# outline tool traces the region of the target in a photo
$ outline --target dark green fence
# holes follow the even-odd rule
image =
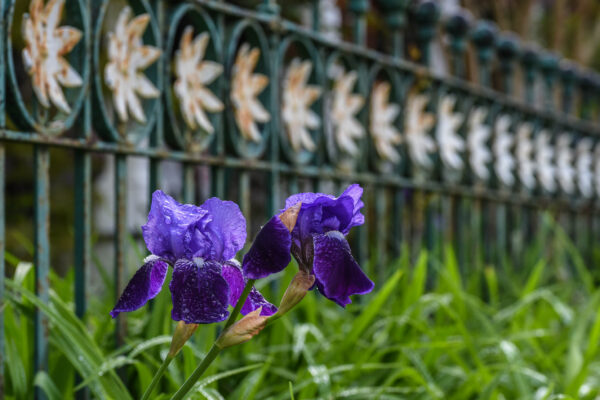
[[[349,0],[354,19],[353,42],[333,41],[317,31],[280,19],[278,2],[266,0],[257,10],[243,9],[223,1],[0,0],[0,188],[0,253],[4,253],[5,203],[12,195],[4,190],[7,141],[29,143],[34,154],[35,208],[34,216],[37,295],[48,302],[51,239],[49,235],[50,148],[66,148],[73,156],[75,217],[74,252],[76,312],[83,318],[86,307],[85,275],[90,266],[92,246],[92,153],[114,154],[115,253],[114,274],[118,294],[126,280],[128,157],[149,158],[149,194],[160,186],[160,163],[168,159],[182,164],[182,174],[183,190],[177,196],[184,202],[201,202],[201,192],[239,201],[253,234],[259,224],[283,206],[284,196],[297,191],[338,191],[348,182],[358,182],[365,188],[367,224],[356,232],[354,251],[370,270],[384,275],[386,262],[402,252],[425,246],[441,256],[440,243],[452,241],[462,265],[518,263],[522,249],[538,227],[542,211],[548,210],[573,234],[584,255],[591,257],[591,241],[598,231],[596,199],[600,193],[600,154],[597,119],[599,78],[542,50],[522,46],[516,37],[498,32],[487,22],[472,22],[462,13],[440,21],[438,8],[433,1],[379,0],[391,33],[388,55],[366,48],[368,0]],[[432,40],[445,35],[451,76],[437,76],[428,68]],[[46,368],[48,325],[41,313],[36,314],[36,369]],[[467,45],[473,46],[477,62],[477,84],[465,81]],[[407,61],[405,43],[416,44],[421,64]],[[197,166],[210,167],[210,177],[199,180]],[[313,3],[313,27],[319,26],[318,1]],[[117,332],[123,331],[123,320],[117,320]],[[0,277],[4,277],[4,263],[0,258]],[[512,87],[524,88],[517,96]]]

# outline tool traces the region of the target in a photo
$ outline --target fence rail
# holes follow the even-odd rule
[[[597,236],[600,187],[600,132],[598,117],[599,77],[540,49],[524,46],[513,35],[500,33],[487,21],[474,22],[461,13],[441,20],[434,1],[379,0],[392,34],[389,55],[366,48],[368,0],[350,0],[349,6],[355,17],[353,43],[334,40],[318,31],[319,1],[312,2],[313,29],[281,19],[277,2],[267,0],[255,11],[218,1],[185,1],[0,0],[0,206],[0,253],[4,253],[5,202],[11,200],[4,187],[7,142],[29,143],[34,153],[35,207],[34,217],[37,294],[48,302],[51,241],[49,234],[50,147],[71,149],[75,174],[75,308],[83,319],[86,307],[85,275],[90,265],[92,246],[92,153],[114,154],[115,253],[114,268],[117,294],[126,280],[128,158],[135,156],[150,159],[147,196],[161,185],[160,164],[166,159],[182,164],[182,201],[199,202],[198,184],[211,184],[211,195],[237,198],[245,215],[260,222],[283,206],[284,195],[300,190],[339,189],[345,182],[359,182],[366,188],[367,224],[357,231],[355,252],[375,270],[382,271],[386,261],[399,254],[405,242],[414,250],[422,245],[434,250],[444,237],[453,241],[461,262],[504,263],[499,255],[508,250],[518,264],[520,247],[514,244],[527,241],[543,210],[548,210],[564,223],[586,255],[591,257],[591,240]],[[435,74],[430,67],[431,43],[440,35],[447,37],[448,66],[452,74]],[[47,367],[48,325],[41,313],[36,314],[36,370]],[[477,84],[465,80],[467,42],[473,46],[477,59]],[[421,54],[419,64],[406,60],[405,32],[412,32]],[[210,180],[198,178],[197,165],[210,167]],[[524,84],[519,99],[513,88],[519,75]],[[120,316],[117,323],[118,336],[126,329]],[[491,87],[494,76],[500,82],[498,91]],[[0,280],[4,277],[4,261],[0,258]],[[257,187],[261,188],[267,204],[262,204]],[[3,330],[0,325],[0,357]]]

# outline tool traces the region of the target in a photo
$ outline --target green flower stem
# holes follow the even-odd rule
[[[160,380],[166,369],[171,362],[175,356],[167,355],[157,372],[155,374],[150,384],[147,388],[142,397],[141,400],[147,400],[150,396],[153,390]]]
[[[217,339],[198,367],[193,372],[190,376],[171,398],[171,400],[181,400],[189,391],[215,359],[222,349],[217,346],[216,343],[219,338]],[[235,307],[225,325],[220,337],[230,326],[234,324],[254,284],[255,280],[248,280],[240,297]]]

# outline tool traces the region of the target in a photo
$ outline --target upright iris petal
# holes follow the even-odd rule
[[[362,225],[364,221],[364,216],[360,210],[365,206],[361,198],[363,190],[358,184],[352,184],[339,197],[318,193],[302,193],[291,196],[286,202],[286,208],[298,202],[302,202],[301,208],[296,225],[292,232],[292,253],[298,261],[301,269],[315,275],[317,288],[326,297],[343,306],[351,302],[349,296],[355,294],[364,294],[370,292],[374,285],[363,272],[352,256],[350,249],[345,237],[352,227]]]

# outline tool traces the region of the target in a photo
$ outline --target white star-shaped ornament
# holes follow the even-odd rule
[[[556,176],[563,191],[568,194],[572,194],[576,188],[576,183],[575,179],[576,175],[576,170],[574,164],[574,151],[572,144],[573,139],[571,134],[565,133],[560,135],[557,141],[556,150]]]
[[[493,151],[496,159],[494,167],[496,175],[501,183],[507,186],[512,186],[515,181],[513,171],[515,167],[515,159],[512,154],[511,149],[514,143],[514,139],[512,134],[509,130],[511,123],[511,118],[507,115],[502,115],[496,119],[495,126],[495,134],[493,146]]]
[[[588,138],[583,138],[576,144],[576,156],[575,165],[577,182],[579,190],[584,197],[588,198],[592,197],[594,193],[593,182],[594,177],[592,169],[594,157],[592,151],[593,141]]]
[[[541,130],[537,135],[535,139],[535,159],[536,167],[535,167],[538,179],[543,189],[549,192],[554,192],[556,189],[556,173],[554,163],[555,150],[551,144],[551,137],[547,130]]]
[[[482,107],[478,107],[470,114],[468,122],[469,131],[467,137],[467,143],[470,157],[469,158],[471,168],[473,172],[478,179],[485,180],[489,179],[490,174],[487,165],[492,160],[492,155],[488,147],[487,141],[489,140],[491,133],[491,129],[485,122],[488,112],[486,108]]]
[[[256,142],[260,142],[261,136],[257,123],[267,123],[270,119],[270,114],[264,107],[258,98],[258,96],[265,88],[268,84],[269,80],[267,76],[253,72],[256,66],[260,56],[260,50],[257,48],[250,49],[250,44],[244,43],[240,48],[237,54],[233,69],[231,98],[234,108],[234,116],[238,127],[242,136],[247,140]]]
[[[68,63],[64,56],[70,52],[81,39],[82,32],[75,28],[66,26],[58,27],[64,8],[65,0],[51,0],[44,6],[44,0],[32,0],[29,6],[29,14],[23,15],[23,33],[26,45],[22,53],[25,68],[32,79],[33,90],[40,104],[45,108],[49,108],[51,103],[67,115],[71,110],[62,91],[61,86],[69,88],[80,87],[83,82],[81,77]]]
[[[128,122],[128,110],[136,121],[142,124],[146,124],[146,117],[138,95],[143,98],[157,98],[160,92],[142,71],[146,69],[160,57],[162,51],[155,46],[144,45],[142,37],[150,20],[150,15],[146,13],[131,19],[132,9],[127,6],[122,9],[117,19],[114,31],[108,33],[108,55],[109,61],[104,70],[105,81],[113,94],[113,100],[118,117],[123,122]]]
[[[428,102],[428,97],[423,94],[416,94],[408,98],[405,129],[409,154],[413,162],[419,167],[423,169],[429,169],[434,165],[430,156],[436,149],[436,144],[434,140],[429,134],[435,122],[434,115],[425,111],[425,108]]]
[[[593,165],[594,171],[593,170],[594,177],[594,184],[596,191],[596,195],[600,197],[600,143],[595,146],[594,151],[594,167]]]
[[[533,143],[532,138],[533,126],[529,123],[521,123],[517,130],[516,158],[517,160],[518,169],[517,169],[520,182],[526,188],[530,190],[534,188],[536,183],[535,178],[535,162],[533,159]]]
[[[376,82],[372,90],[370,113],[370,132],[374,142],[377,153],[382,159],[397,164],[400,160],[400,155],[395,147],[401,142],[402,138],[399,130],[395,127],[394,123],[399,114],[400,110],[399,105],[389,102],[391,87],[389,82]]]
[[[456,98],[450,95],[446,95],[440,100],[438,108],[438,119],[436,133],[439,149],[441,159],[444,165],[454,170],[459,170],[463,168],[464,164],[461,155],[465,148],[465,141],[457,132],[464,118],[462,114],[454,112]]]
[[[176,80],[174,84],[174,91],[181,105],[181,111],[185,122],[190,129],[195,129],[199,127],[209,134],[215,133],[211,122],[205,112],[221,112],[224,107],[222,102],[207,88],[223,71],[222,65],[212,61],[204,60],[206,49],[211,37],[206,31],[193,38],[193,26],[187,26],[181,38],[178,50],[175,55],[175,64]]]
[[[303,148],[311,152],[316,151],[316,146],[310,134],[310,130],[318,129],[320,125],[320,117],[311,109],[311,105],[320,97],[322,91],[320,87],[315,85],[309,85],[308,82],[313,66],[311,61],[294,58],[287,70],[283,84],[283,94],[282,117],[292,149],[298,153]]]
[[[364,105],[364,99],[361,95],[352,93],[358,77],[356,71],[345,72],[343,70],[335,80],[332,92],[331,121],[334,137],[339,148],[343,152],[349,155],[354,156],[358,155],[359,150],[355,140],[363,137],[365,133],[364,128],[356,118],[356,115]]]

